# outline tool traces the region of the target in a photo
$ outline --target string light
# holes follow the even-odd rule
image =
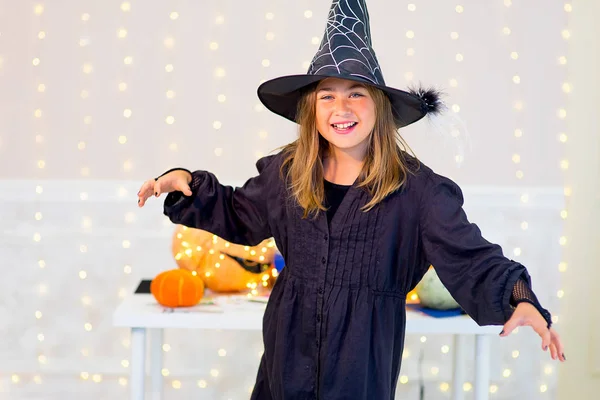
[[[562,221],[568,218],[568,199],[571,194],[571,188],[565,184],[563,192],[567,205],[560,212],[560,217]],[[567,82],[562,82],[561,89],[564,95],[567,96],[571,93],[572,89],[571,85]],[[566,172],[569,167],[569,160],[563,157],[558,164],[562,172]],[[562,151],[565,152],[564,146],[567,142],[568,138],[567,133],[561,132],[558,135],[559,141],[563,146]],[[563,108],[560,108],[557,113],[558,119],[564,121],[567,117],[567,110]],[[558,266],[559,272],[564,273],[567,269],[567,262],[562,259]],[[568,238],[564,235],[559,238],[559,243],[562,247],[566,246],[568,242]],[[557,291],[557,298],[560,300],[564,299],[565,292],[562,288]],[[570,39],[570,32],[566,29],[561,32],[563,39]],[[562,56],[559,59],[559,67],[565,65],[567,62],[566,57]],[[564,5],[564,11],[568,13],[572,11],[572,6],[568,3]],[[559,321],[558,315],[554,314],[552,317],[552,323],[556,325]],[[547,385],[543,383],[540,387],[540,392],[543,393],[547,391]],[[552,368],[547,366],[545,369],[546,376],[552,374]]]
[[[224,69],[220,67],[215,70],[215,76],[219,78],[221,78],[225,77],[226,73]]]

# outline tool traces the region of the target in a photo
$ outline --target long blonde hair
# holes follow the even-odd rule
[[[415,156],[410,166],[406,151],[409,147],[396,128],[390,101],[382,91],[369,85],[365,85],[375,104],[376,118],[374,129],[370,137],[366,156],[356,187],[366,187],[372,198],[362,209],[366,213],[391,193],[399,189],[406,181],[408,174],[412,172],[413,163],[418,168],[418,161]],[[304,210],[304,219],[313,213],[316,218],[319,212],[328,210],[323,204],[325,198],[323,180],[324,180],[323,155],[329,150],[329,142],[318,133],[316,122],[316,84],[312,89],[305,93],[298,104],[298,112],[299,136],[297,140],[283,147],[284,159],[281,168],[281,175],[290,186],[292,196]]]

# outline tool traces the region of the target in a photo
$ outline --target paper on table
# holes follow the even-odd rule
[[[217,304],[213,298],[203,298],[197,305],[189,307],[166,307],[161,305],[156,302],[152,302],[149,306],[160,309],[160,313],[169,314],[176,313],[180,314],[195,313],[222,313],[223,309]]]

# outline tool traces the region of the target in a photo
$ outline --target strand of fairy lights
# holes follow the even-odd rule
[[[34,75],[37,83],[38,101],[35,101],[35,108],[33,112],[34,121],[34,131],[36,135],[36,143],[39,145],[37,167],[39,171],[38,176],[41,180],[46,163],[43,157],[46,149],[43,145],[45,139],[46,129],[46,125],[43,117],[46,110],[40,107],[40,104],[45,104],[43,100],[46,89],[46,85],[41,78],[41,59],[36,55],[31,62],[35,72]],[[33,25],[38,30],[37,37],[39,45],[36,49],[36,53],[42,53],[40,49],[43,45],[47,33],[42,29],[44,8],[44,4],[35,4],[33,11],[34,15],[33,17],[34,21]],[[37,336],[37,361],[41,369],[48,362],[47,357],[44,353],[44,346],[45,336],[40,325]],[[35,204],[38,211],[34,213],[35,225],[40,225],[43,218],[40,208],[41,202],[40,197],[43,192],[43,188],[41,184],[36,185],[36,200]],[[33,238],[38,250],[38,266],[43,269],[46,265],[43,259],[44,249],[42,242],[42,236],[39,232],[35,232]],[[47,293],[47,285],[41,282],[38,287],[38,293],[41,298]],[[36,320],[40,321],[43,317],[43,311],[39,308],[34,313]],[[21,377],[16,373],[11,376],[11,380],[14,384],[21,382]],[[35,374],[32,380],[37,384],[42,384],[42,378],[39,374]],[[43,305],[43,299],[39,302]]]
[[[513,104],[513,108],[516,114],[515,120],[516,125],[513,131],[516,142],[515,148],[523,150],[522,145],[523,129],[519,127],[522,118],[519,118],[522,114],[524,106],[523,101],[521,98],[522,92],[515,88],[519,95]],[[522,162],[521,151],[517,151],[512,155],[511,160],[515,166],[516,170],[514,171],[516,180],[520,180],[524,178],[524,173],[522,167]],[[511,79],[516,88],[520,87],[521,81],[521,77],[518,73],[518,67],[514,67],[515,73]],[[520,57],[518,52],[513,48],[509,55],[510,59],[516,64]],[[522,193],[520,197],[521,203],[525,204],[529,202],[529,193]],[[506,25],[503,29],[502,34],[508,37],[512,36],[512,29]],[[515,257],[521,256],[523,250],[519,247],[514,247],[513,252]],[[508,368],[503,369],[503,377],[507,378],[512,376],[512,371]],[[520,229],[524,231],[529,228],[529,223],[525,220],[520,223]],[[519,358],[520,352],[518,348],[512,351],[511,355],[513,359]],[[513,3],[509,0],[505,0],[504,4],[508,9]],[[517,327],[512,334],[518,334],[519,330]]]
[[[565,148],[568,138],[567,133],[563,131],[558,134],[558,139],[562,145],[562,151],[563,157],[559,163],[559,167],[565,174],[569,167],[569,160],[564,158]],[[571,194],[571,189],[566,183],[562,191],[565,197],[565,208],[559,212],[561,220],[566,220],[568,216],[568,201]],[[565,102],[568,98],[568,96],[572,89],[571,84],[567,82],[562,82],[561,87],[564,94]],[[564,273],[567,269],[567,262],[562,256],[558,266],[559,273]],[[560,108],[557,112],[557,117],[562,121],[566,120],[567,116],[567,112],[566,108]],[[561,38],[567,42],[570,38],[570,31],[566,28],[561,31]],[[563,68],[567,61],[566,57],[563,55],[558,57],[557,64],[559,68]],[[572,12],[572,4],[566,3],[562,6],[566,14]],[[560,246],[566,246],[568,242],[567,237],[563,235],[559,239]],[[556,294],[559,300],[564,298],[565,293],[564,289],[559,289]],[[545,373],[549,375],[553,373],[553,366],[547,365],[544,369]],[[557,313],[552,319],[554,324],[559,322],[559,317]]]
[[[218,60],[215,67],[213,75],[214,79],[213,84],[217,87],[222,87],[221,85],[225,80],[227,73],[226,69],[222,66],[222,59],[219,51],[220,45],[215,39],[209,43],[209,49],[213,55],[213,59]],[[222,13],[218,13],[214,20],[214,24],[219,33],[223,30],[226,22],[226,18]],[[212,123],[212,129],[218,133],[223,127],[222,120],[216,119]],[[214,148],[213,152],[216,157],[221,157],[224,151],[222,145],[218,145]],[[225,103],[227,98],[226,94],[220,92],[217,96],[217,101],[221,103]]]
[[[128,79],[121,79],[117,88],[122,95],[127,101],[119,103],[123,105],[122,111],[123,127],[120,135],[117,139],[120,146],[131,146],[130,139],[132,119],[135,111],[130,103],[131,99],[131,90],[128,85],[129,78],[135,73],[136,64],[136,60],[129,47],[124,44],[128,43],[129,33],[128,27],[126,23],[130,17],[132,9],[130,2],[126,1],[120,4],[120,19],[122,22],[115,33],[116,37],[115,39],[124,50],[121,54],[123,65],[123,76]],[[134,168],[134,161],[130,158],[126,158],[123,162],[122,169],[125,174],[130,173]],[[131,212],[127,212],[124,217],[124,221],[128,224],[134,221],[135,215]],[[131,241],[124,237],[121,242],[121,247],[125,250],[131,248]],[[126,277],[132,273],[132,267],[128,262],[123,267],[123,273]],[[118,293],[118,298],[122,299],[126,296],[128,291],[126,287],[120,287]],[[118,197],[127,197],[127,190],[123,187],[118,188]],[[128,359],[123,359],[120,364],[124,368],[128,368],[129,364]],[[125,348],[129,348],[129,340],[123,339],[122,343]],[[126,385],[125,381],[120,378],[120,384]],[[125,252],[126,257],[131,257],[130,252]]]
[[[515,116],[516,125],[513,130],[513,134],[515,138],[515,147],[522,150],[522,145],[523,129],[519,127],[524,104],[521,98],[521,93],[518,89],[521,83],[521,77],[518,72],[518,67],[513,67],[514,74],[511,78],[511,82],[514,86],[515,90],[519,95],[512,105]],[[510,158],[516,169],[514,172],[516,180],[520,180],[524,178],[524,173],[522,167],[522,159],[521,152],[516,150]],[[507,56],[516,64],[520,57],[513,44],[513,48]],[[508,26],[502,27],[502,35],[508,37],[513,36],[512,29]],[[512,371],[509,367],[505,367],[502,371],[502,376],[507,379],[513,376]],[[523,205],[529,202],[529,194],[525,192],[520,195],[520,201]],[[517,359],[520,355],[520,350],[517,348],[512,350],[511,355],[512,359]],[[522,249],[516,246],[512,251],[514,256],[518,257],[522,255]],[[527,221],[523,220],[520,224],[520,229],[524,231],[528,229],[529,225]],[[508,0],[504,0],[504,6],[509,9],[512,5],[512,1]],[[518,334],[519,330],[517,327],[512,334]]]
[[[115,34],[115,39],[119,47],[126,50],[121,52],[123,67],[123,76],[117,84],[117,90],[122,97],[129,100],[131,97],[131,89],[128,85],[129,78],[133,74],[132,69],[135,68],[135,58],[130,52],[127,45],[129,36],[129,30],[126,23],[130,17],[131,11],[131,4],[127,1],[120,4],[119,19],[121,22]],[[120,102],[125,105],[122,111],[123,122],[127,127],[120,132],[117,141],[119,146],[131,146],[129,135],[131,133],[130,126],[131,120],[134,116],[134,111],[132,106],[126,102]],[[133,168],[133,163],[131,159],[126,159],[122,165],[123,172],[128,174]],[[130,212],[125,214],[124,221],[128,224],[134,222],[134,214]],[[132,266],[126,263],[123,267],[123,273],[126,277],[132,272]],[[127,289],[121,286],[117,295],[120,300],[127,295]],[[123,358],[120,362],[120,366],[126,370],[129,368],[130,363],[127,358]],[[124,386],[128,385],[128,378],[121,375],[118,379],[119,385]],[[124,348],[128,349],[130,345],[130,341],[129,337],[125,337],[120,341]],[[127,197],[127,190],[121,186],[118,190],[119,197]],[[129,249],[131,244],[129,240],[123,239],[121,245],[123,249]]]
[[[91,127],[93,118],[86,106],[91,93],[86,85],[91,79],[95,67],[89,57],[90,53],[88,50],[92,43],[87,27],[91,17],[90,13],[84,12],[80,15],[80,22],[83,30],[78,43],[81,50],[81,79],[82,85],[79,94],[81,104],[82,115],[80,116],[82,125],[81,136],[77,144],[77,148],[82,154],[81,158],[82,162],[79,172],[80,176],[85,179],[89,177],[91,173],[90,169],[87,163],[89,160],[86,156],[88,149],[88,144],[86,140],[90,135]],[[93,331],[93,325],[90,319],[91,313],[88,308],[92,305],[92,299],[85,291],[80,298],[82,307],[84,307],[84,316],[83,331],[88,333]],[[102,382],[104,378],[102,374],[89,372],[84,370],[79,373],[80,380],[91,381],[97,384]],[[81,222],[81,228],[83,232],[89,232],[92,227],[92,219],[88,216],[83,216]],[[88,247],[84,242],[79,245],[79,251],[84,259],[87,257]],[[83,346],[80,351],[81,355],[86,358],[93,354],[88,346]],[[85,268],[81,268],[78,273],[78,277],[82,282],[88,278],[88,274]],[[84,202],[88,200],[89,195],[85,190],[79,193],[80,201]],[[90,336],[83,336],[89,340]]]
[[[266,11],[264,17],[265,18],[266,32],[264,32],[264,39],[260,39],[266,42],[264,46],[260,46],[264,49],[270,49],[272,42],[276,40],[276,35],[271,26],[272,22],[275,18],[275,14],[270,11]],[[268,75],[269,68],[271,65],[270,59],[266,57],[262,59],[261,64],[265,73],[261,78],[259,84],[265,81]],[[266,108],[259,102],[257,102],[254,107],[254,111],[261,114]],[[263,140],[267,138],[267,131],[264,129],[260,129],[258,134],[259,140]],[[256,160],[264,156],[264,151],[257,148],[254,154]],[[259,119],[262,123],[262,119]],[[256,143],[260,143],[258,140]]]
[[[264,38],[268,45],[276,39],[276,35],[271,29],[267,28]],[[271,11],[267,11],[264,16],[267,26],[270,26],[271,22],[276,18],[275,14]],[[266,140],[268,136],[268,131],[264,129],[259,129],[258,133],[258,137],[260,141]],[[267,71],[267,69],[270,65],[270,61],[265,58],[262,65],[265,71]],[[264,110],[264,107],[258,102],[255,106],[255,111],[260,112]],[[257,159],[263,156],[263,152],[259,150],[256,150],[255,155]],[[263,76],[258,83],[258,86],[266,81],[265,76]],[[306,61],[302,64],[304,65],[307,63]],[[308,68],[308,65],[305,67]]]
[[[176,132],[175,127],[176,120],[174,110],[176,105],[175,100],[177,93],[173,85],[174,79],[177,69],[177,67],[173,61],[174,57],[172,56],[175,45],[175,37],[170,33],[163,38],[162,44],[166,53],[167,62],[164,66],[164,71],[166,75],[166,80],[167,83],[164,94],[165,108],[167,110],[164,115],[164,122],[166,126],[165,137],[171,140],[168,145],[168,149],[172,154],[176,155],[179,150],[179,142],[175,140],[176,136],[174,132]],[[178,11],[173,10],[169,12],[167,17],[171,27],[178,22],[180,15]],[[166,216],[163,220],[163,224],[166,228],[171,226],[171,222]],[[127,217],[125,222],[131,222]],[[127,273],[131,272],[126,270]]]
[[[176,67],[172,60],[175,57],[168,57],[169,59],[167,64],[165,65],[164,70],[169,84],[165,93],[165,96],[167,103],[169,109],[173,109],[175,103],[176,92],[172,86],[173,79],[172,78]],[[163,43],[168,55],[173,54],[173,50],[175,43],[175,38],[170,34],[164,38]],[[179,18],[179,13],[176,11],[171,11],[168,16],[169,20],[171,26],[176,23]],[[170,111],[164,120],[168,125],[172,125],[175,121],[174,116]],[[177,152],[179,148],[179,144],[175,141],[172,141],[168,147],[171,152]]]
[[[87,31],[88,22],[91,17],[89,13],[83,12],[80,18],[82,29],[82,33],[79,40],[79,44],[81,51],[81,76],[80,80],[82,84],[80,92],[82,119],[83,126],[77,147],[81,154],[82,164],[80,168],[80,174],[82,178],[86,178],[90,176],[90,168],[86,165],[88,146],[86,140],[90,135],[90,131],[92,122],[92,116],[86,111],[87,100],[90,95],[87,85],[94,70],[94,66],[89,57],[90,53],[88,50],[91,44],[91,39]],[[84,315],[83,332],[91,332],[93,328],[92,323],[88,320],[89,310],[91,303],[91,298],[84,292],[81,298],[82,306],[84,310]],[[84,381],[91,377],[93,381],[98,383],[102,381],[102,376],[99,374],[91,374],[85,371],[81,371],[80,376]],[[90,217],[84,216],[81,222],[81,227],[83,231],[88,231],[92,225],[92,221]],[[85,281],[89,277],[85,268],[81,268],[78,273],[78,276],[81,281]],[[79,247],[79,251],[85,259],[89,247],[85,243],[81,243]],[[90,350],[87,345],[80,350],[83,357],[87,359],[90,355]],[[88,198],[87,192],[80,192],[80,201],[85,202]],[[84,335],[83,337],[89,340],[90,335]],[[81,263],[85,265],[88,263]]]
[[[165,94],[168,112],[165,118],[165,122],[168,128],[167,137],[174,137],[173,131],[175,122],[175,115],[174,111],[175,107],[176,88],[173,87],[173,77],[176,65],[174,65],[172,56],[175,45],[175,36],[169,32],[163,40],[163,45],[167,56],[168,62],[164,68],[167,77],[172,79],[167,79],[168,84]],[[168,16],[170,23],[175,23],[180,17],[179,12],[175,11],[170,11]],[[171,382],[171,386],[175,389],[181,389],[182,385],[180,380],[174,378]],[[174,141],[169,144],[169,150],[172,152],[176,152],[179,147],[177,142]],[[170,372],[166,367],[161,370],[162,377],[166,377],[170,376]],[[163,352],[166,352],[170,351],[170,346],[168,343],[164,343],[162,347]],[[170,221],[166,219],[164,221],[165,225],[170,225]]]

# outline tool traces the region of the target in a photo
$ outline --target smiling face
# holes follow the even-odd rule
[[[371,134],[374,128],[376,119],[375,103],[365,85],[357,82],[335,78],[327,78],[319,83],[316,89],[316,123],[318,131],[330,144],[330,148],[332,152],[342,151],[362,160],[367,150]]]

